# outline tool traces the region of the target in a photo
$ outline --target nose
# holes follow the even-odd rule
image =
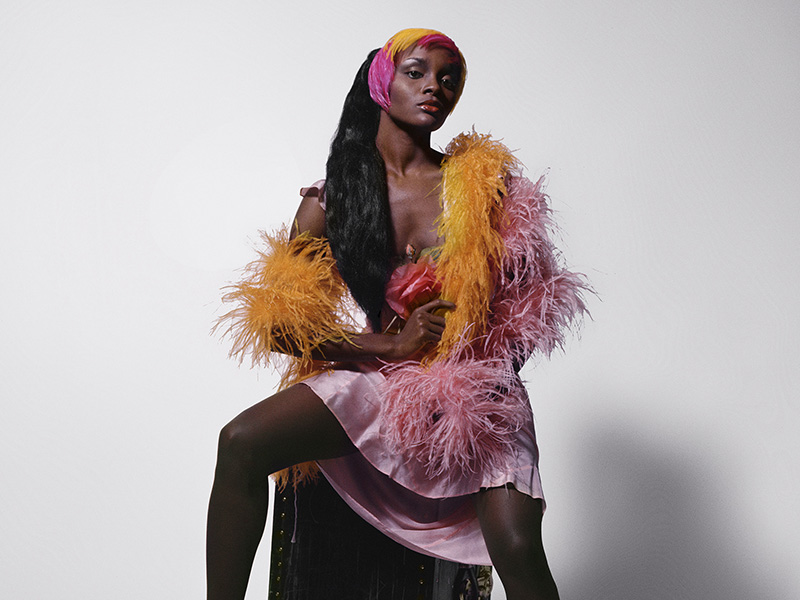
[[[423,92],[427,94],[431,94],[435,95],[441,91],[441,83],[435,75],[431,75],[426,78],[424,85]]]

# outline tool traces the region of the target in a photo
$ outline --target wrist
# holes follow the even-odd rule
[[[355,341],[356,346],[360,349],[360,353],[363,359],[369,360],[374,359],[389,361],[393,360],[397,353],[396,348],[396,335],[392,334],[378,333],[366,333],[358,336]]]
[[[376,358],[386,361],[394,361],[401,357],[399,347],[399,337],[397,334],[389,333],[376,334],[380,337],[378,345],[380,350],[376,354]]]

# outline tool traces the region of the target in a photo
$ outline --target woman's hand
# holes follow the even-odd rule
[[[408,359],[412,357],[427,345],[439,343],[445,326],[444,311],[454,309],[456,305],[451,302],[440,299],[436,299],[421,306],[413,311],[400,333],[394,336],[391,348],[384,358],[391,361]]]
[[[356,361],[377,359],[392,362],[422,357],[425,347],[439,342],[445,327],[444,313],[455,308],[455,304],[441,299],[436,299],[421,306],[414,310],[400,332],[396,334],[382,333],[371,333],[355,334],[348,340],[330,340],[322,343],[312,351],[312,357],[318,360],[331,361]],[[286,352],[297,356],[295,349],[289,347]]]

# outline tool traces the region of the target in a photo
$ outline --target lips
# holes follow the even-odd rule
[[[438,114],[442,110],[442,106],[439,102],[433,101],[426,101],[417,105],[424,111],[433,114]]]

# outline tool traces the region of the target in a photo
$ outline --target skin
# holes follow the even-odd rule
[[[300,462],[338,457],[356,451],[338,421],[310,388],[297,384],[245,410],[220,431],[218,458],[209,507],[207,533],[208,600],[243,600],[252,563],[265,524],[268,501],[267,475]],[[440,244],[434,223],[440,212],[438,193],[442,155],[430,148],[430,134],[442,125],[453,107],[458,67],[445,49],[413,47],[398,55],[394,80],[390,88],[391,108],[382,112],[376,143],[385,163],[396,255],[402,256],[408,243],[419,249]],[[492,561],[503,582],[509,600],[559,598],[547,563],[541,541],[542,503],[509,487],[483,490],[475,495],[475,507]],[[435,311],[455,308],[451,302],[435,300],[414,310],[399,334],[366,334],[355,336],[354,343],[326,343],[319,348],[328,360],[374,360],[399,361],[413,356],[429,344],[440,341],[446,319]],[[305,198],[298,209],[293,235],[306,230],[316,237],[325,235],[325,215],[316,198]]]

